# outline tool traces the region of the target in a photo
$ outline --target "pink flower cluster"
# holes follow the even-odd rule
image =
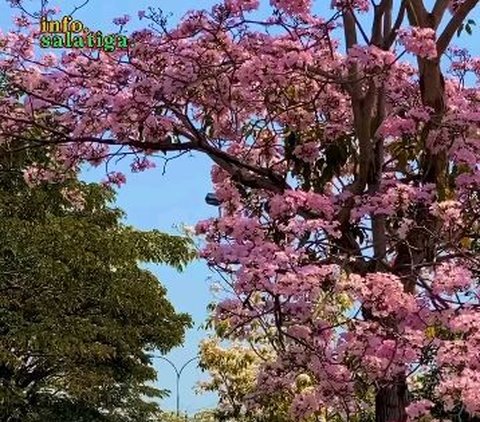
[[[357,10],[363,12],[368,12],[370,9],[371,3],[367,0],[332,0],[331,5],[333,7],[337,8],[341,10],[347,9],[348,10]]]
[[[300,145],[295,148],[294,153],[297,157],[307,162],[313,163],[317,160],[319,153],[319,147],[317,142],[308,142]]]
[[[434,29],[428,28],[413,27],[409,29],[404,29],[399,31],[399,41],[405,46],[406,50],[421,57],[431,59],[437,57],[436,44],[436,37]]]
[[[451,262],[443,263],[439,265],[435,272],[432,284],[433,292],[437,294],[445,293],[446,294],[451,295],[457,292],[465,291],[471,287],[473,279],[471,271],[459,262]]]
[[[425,399],[423,400],[416,401],[412,403],[407,407],[406,411],[410,421],[418,420],[422,417],[429,415],[429,411],[433,406],[435,404],[428,400]]]
[[[114,18],[113,21],[114,24],[120,26],[126,25],[130,20],[130,16],[126,15],[123,16]]]
[[[271,4],[275,7],[285,12],[290,15],[300,15],[307,14],[310,10],[311,4],[311,0],[271,0]]]
[[[117,187],[121,187],[122,185],[126,183],[126,178],[124,174],[120,172],[110,172],[109,174],[108,172],[106,179],[102,183],[106,186],[116,185]]]
[[[356,45],[348,51],[348,63],[356,63],[366,70],[371,72],[374,71],[378,72],[392,66],[395,61],[395,54],[390,51],[386,51],[372,45],[367,47]]]
[[[441,218],[443,222],[448,228],[463,224],[462,219],[462,205],[459,201],[451,200],[439,202],[433,203],[430,207],[431,213],[436,216]]]
[[[449,5],[449,9],[452,14],[456,14],[455,13],[460,5],[461,5],[466,1],[464,0],[450,0]]]
[[[225,0],[225,4],[228,9],[229,10],[233,13],[237,14],[243,12],[247,12],[255,10],[259,7],[259,0]]]

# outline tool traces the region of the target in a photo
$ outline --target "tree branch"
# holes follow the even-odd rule
[[[437,50],[438,56],[442,55],[445,51],[454,35],[464,20],[467,16],[479,2],[479,0],[466,0],[460,4],[456,10],[455,14],[448,23],[442,33],[439,37],[437,41]]]
[[[451,0],[437,0],[432,10],[433,21],[434,23],[434,28],[432,29],[437,29],[443,18],[445,12]]]
[[[388,35],[385,40],[384,50],[385,49],[386,50],[390,48],[393,44],[395,40],[397,35],[397,31],[399,30],[402,23],[405,17],[406,9],[406,4],[407,0],[402,0],[398,14],[394,24]]]
[[[357,44],[358,44],[355,19],[352,11],[347,10],[342,13],[343,18],[344,31],[347,53],[350,48]]]
[[[385,24],[389,25],[387,22],[388,20],[387,15],[390,10],[391,13],[392,0],[382,0],[381,4],[374,7],[374,18],[372,28],[371,44],[378,46],[382,45],[384,33],[382,33],[382,29]]]
[[[422,0],[406,0],[407,11],[409,16],[410,23],[412,26],[425,27],[426,19],[428,13],[424,5]]]

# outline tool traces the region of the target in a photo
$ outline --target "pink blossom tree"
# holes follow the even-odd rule
[[[213,159],[212,177],[222,216],[197,224],[206,241],[202,256],[229,279],[234,293],[217,307],[216,320],[228,324],[231,336],[240,339],[262,331],[277,354],[276,361],[265,364],[259,377],[258,393],[282,389],[293,395],[291,415],[299,420],[317,415],[356,421],[373,406],[377,422],[416,420],[456,414],[480,415],[480,302],[478,285],[480,200],[480,59],[471,56],[467,50],[450,46],[456,33],[465,25],[479,0],[332,0],[330,16],[315,16],[310,0],[270,0],[275,12],[266,20],[254,18],[260,0],[226,0],[211,10],[190,12],[173,30],[167,27],[162,15],[154,11],[138,13],[154,27],[132,33],[130,50],[105,53],[93,50],[71,50],[59,57],[52,54],[38,55],[34,47],[39,31],[25,16],[18,19],[19,29],[1,36],[0,70],[6,75],[6,94],[0,100],[0,130],[2,142],[50,146],[54,167],[33,166],[24,172],[31,183],[58,178],[82,163],[100,164],[119,154],[132,156],[132,171],[147,170],[155,153],[198,151]],[[298,394],[291,388],[299,374],[307,374],[313,386]],[[109,171],[106,183],[124,184],[125,175]],[[337,298],[347,296],[350,309],[346,311]]]

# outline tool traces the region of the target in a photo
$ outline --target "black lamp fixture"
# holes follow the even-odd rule
[[[209,205],[218,207],[219,205],[220,207],[220,202],[217,197],[215,193],[208,193],[205,198],[205,202]]]

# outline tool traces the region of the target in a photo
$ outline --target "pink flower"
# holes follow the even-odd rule
[[[15,25],[21,28],[27,28],[31,25],[31,21],[24,15],[20,15],[22,16],[16,16],[14,19],[14,21]]]
[[[121,187],[122,185],[126,183],[126,178],[124,174],[120,172],[117,172],[113,171],[115,172],[110,172],[107,176],[106,180],[103,181],[103,184],[107,186],[114,185],[118,186],[116,187]]]
[[[452,14],[456,14],[455,13],[459,6],[463,4],[466,1],[464,0],[450,0],[449,6],[449,10]]]
[[[154,162],[145,157],[141,157],[143,158],[136,158],[131,165],[132,172],[136,173],[137,172],[141,172],[146,170],[149,169],[155,168],[156,166]]]
[[[126,25],[130,20],[130,16],[126,15],[123,16],[114,18],[113,21],[114,24],[120,26]]]
[[[370,2],[367,0],[332,0],[331,5],[332,9],[334,7],[340,9],[340,10],[345,9],[356,9],[362,12],[367,12],[370,8]]]
[[[413,27],[408,30],[407,29],[399,30],[399,38],[401,43],[405,46],[406,50],[421,57],[433,59],[433,58],[437,57],[436,44],[435,31],[430,28]]]
[[[395,55],[390,51],[385,51],[375,46],[370,46],[366,47],[358,45],[354,45],[348,52],[347,62],[359,64],[366,70],[371,71],[379,71],[387,67],[392,66],[395,60]]]
[[[463,224],[462,219],[462,205],[459,201],[451,200],[448,200],[440,202],[434,203],[430,206],[430,210],[433,215],[442,219],[443,222],[447,228],[452,228],[456,226],[460,226]]]
[[[310,9],[311,5],[311,0],[271,0],[271,4],[275,7],[291,15],[300,15],[308,13]]]
[[[420,400],[410,404],[406,409],[407,414],[412,421],[415,420],[419,419],[421,417],[429,414],[429,411],[433,406],[435,404],[428,400]]]
[[[225,3],[228,9],[234,13],[239,14],[237,13],[248,12],[254,10],[256,10],[259,6],[259,0],[225,0]]]
[[[446,262],[448,263],[443,263],[436,269],[432,285],[434,293],[438,294],[443,293],[452,294],[467,289],[471,284],[473,280],[471,271],[467,268],[456,262]]]
[[[302,144],[296,147],[294,151],[294,154],[299,158],[307,162],[313,163],[318,158],[319,150],[318,144],[315,142],[307,142],[309,143]]]

